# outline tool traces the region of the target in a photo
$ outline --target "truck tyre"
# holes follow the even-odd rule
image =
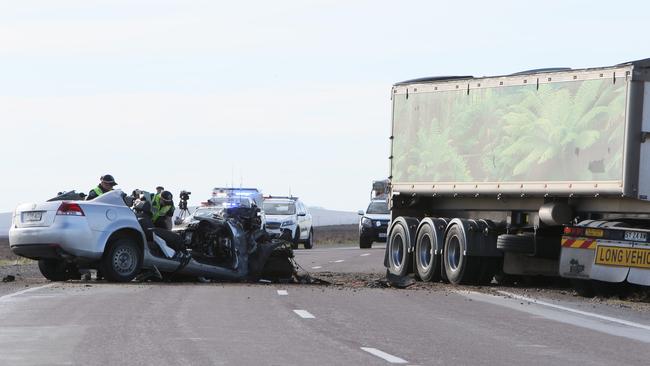
[[[305,250],[306,249],[312,249],[313,247],[313,228],[310,230],[308,238],[303,242]]]
[[[66,281],[80,275],[77,269],[74,265],[66,263],[65,261],[56,259],[42,259],[38,261],[38,266],[41,273],[45,278],[51,281]]]
[[[527,254],[534,254],[535,250],[535,245],[534,236],[531,234],[518,235],[510,234],[503,234],[498,236],[497,241],[497,249],[507,252]]]
[[[399,276],[406,276],[409,272],[409,267],[411,267],[412,257],[409,251],[411,244],[411,237],[406,221],[400,217],[396,221],[391,227],[388,243],[386,248],[388,255],[388,269],[391,274]]]
[[[360,236],[359,239],[359,248],[362,249],[367,249],[372,247],[372,240],[368,238],[365,238]]]
[[[137,243],[132,238],[120,238],[110,243],[104,253],[102,260],[102,273],[108,281],[115,282],[128,282],[135,278],[140,271],[142,260],[142,254]]]
[[[481,258],[469,256],[465,254],[467,250],[467,236],[462,226],[457,222],[453,224],[453,220],[446,232],[443,256],[446,275],[450,283],[455,285],[464,284],[475,284],[478,280],[481,270]]]
[[[415,257],[415,269],[418,276],[421,280],[426,282],[431,281],[439,281],[441,273],[441,259],[439,254],[435,254],[435,249],[437,248],[438,234],[434,224],[430,219],[426,218],[420,223],[420,225],[417,232],[414,259]]]

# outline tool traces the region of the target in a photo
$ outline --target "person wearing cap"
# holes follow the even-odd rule
[[[152,220],[155,227],[171,230],[172,228],[172,224],[171,220],[173,216],[174,212],[174,208],[173,197],[172,193],[168,191],[163,191],[159,194],[156,194],[153,199],[151,204]]]
[[[117,185],[112,175],[107,174],[100,177],[100,183],[95,187],[91,190],[85,200],[91,200],[98,197],[107,192],[112,191],[114,186]]]

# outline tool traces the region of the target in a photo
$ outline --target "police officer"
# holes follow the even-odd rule
[[[100,183],[96,187],[91,190],[85,200],[91,200],[98,197],[107,192],[112,191],[114,186],[117,185],[112,175],[107,174],[100,177]]]
[[[162,191],[159,195],[155,195],[152,201],[151,208],[152,216],[152,220],[155,227],[171,230],[172,228],[172,224],[171,220],[173,216],[174,212],[173,196],[171,192],[167,191]]]

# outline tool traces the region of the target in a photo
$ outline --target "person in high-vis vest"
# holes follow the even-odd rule
[[[162,191],[159,196],[155,194],[151,204],[152,220],[155,227],[171,230],[172,228],[172,219],[174,212],[173,196],[171,192],[167,191]]]
[[[112,175],[107,174],[100,177],[100,183],[90,191],[85,200],[91,200],[98,197],[107,192],[112,191],[114,186],[117,185]]]

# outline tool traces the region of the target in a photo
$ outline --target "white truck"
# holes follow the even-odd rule
[[[490,282],[495,274],[560,276],[573,279],[577,287],[582,290],[609,283],[629,283],[650,286],[650,70],[650,59],[604,67],[581,69],[542,69],[495,77],[439,77],[418,79],[395,84],[392,89],[392,123],[390,169],[390,195],[391,221],[385,255],[385,265],[392,274],[402,275],[414,271],[422,280],[445,280],[455,284],[475,284]]]

